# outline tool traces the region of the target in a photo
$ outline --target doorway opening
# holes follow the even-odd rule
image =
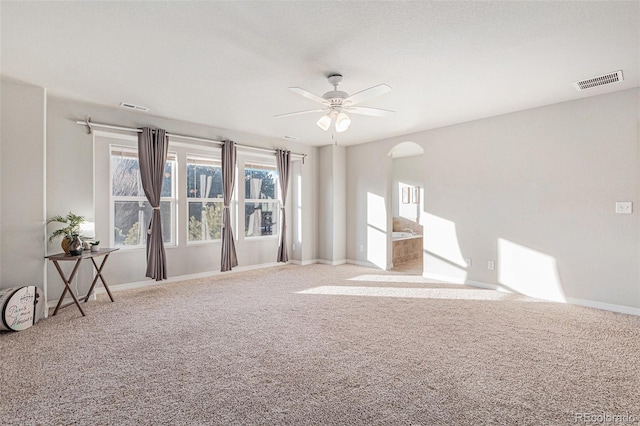
[[[424,212],[423,147],[413,142],[402,142],[394,147],[389,153],[392,158],[391,189],[391,206],[392,228],[390,233],[392,249],[392,270],[408,274],[422,275],[423,269],[423,228],[422,221]]]

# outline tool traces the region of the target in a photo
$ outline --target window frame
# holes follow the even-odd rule
[[[189,170],[190,160],[193,159],[204,161],[211,161],[217,164],[213,167],[219,167],[222,173],[222,165],[221,150],[217,150],[217,153],[203,153],[185,152],[185,168],[187,175],[184,190],[185,190],[186,210],[185,230],[186,236],[186,246],[192,246],[219,243],[221,243],[222,235],[216,239],[190,240],[189,224],[191,218],[189,212],[189,207],[190,203],[196,203],[200,202],[207,203],[212,202],[219,203],[224,210],[224,197],[215,198],[207,197],[189,197],[189,193],[190,189],[187,187],[189,180],[188,174]],[[235,202],[235,198],[232,194],[232,204]]]
[[[273,239],[279,239],[280,235],[281,218],[280,209],[282,206],[280,190],[280,180],[275,157],[271,156],[266,156],[249,155],[243,156],[242,167],[242,190],[237,184],[237,192],[241,192],[242,204],[238,206],[238,234],[240,229],[240,217],[242,218],[242,236],[245,241],[261,241]],[[265,170],[273,170],[275,176],[274,185],[275,198],[271,199],[259,199],[247,198],[245,185],[246,173],[248,165],[265,167]],[[246,235],[246,207],[247,203],[272,204],[276,220],[272,223],[275,230],[272,234],[264,235]],[[261,170],[252,167],[248,169]],[[240,216],[240,210],[244,213]]]
[[[115,144],[109,144],[109,180],[108,184],[109,190],[109,238],[110,246],[119,248],[121,250],[137,250],[146,248],[146,243],[133,245],[116,245],[115,238],[115,203],[119,201],[122,202],[148,202],[146,195],[138,196],[117,196],[113,195],[113,162],[114,152],[123,152],[133,154],[138,158],[138,147]],[[178,219],[178,178],[177,174],[178,168],[178,154],[174,151],[169,151],[167,157],[167,162],[171,162],[172,186],[171,191],[172,197],[161,197],[160,202],[169,202],[171,218],[169,222],[170,228],[170,240],[164,243],[165,247],[170,248],[179,246],[179,241],[177,229]],[[167,225],[166,221],[163,221],[163,227]]]

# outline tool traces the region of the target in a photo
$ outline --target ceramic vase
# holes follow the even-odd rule
[[[69,245],[69,254],[74,255],[81,255],[83,251],[83,245],[81,239],[80,239],[78,234],[74,234],[71,241]]]

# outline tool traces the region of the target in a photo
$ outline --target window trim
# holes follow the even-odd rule
[[[222,169],[221,149],[217,148],[214,153],[210,153],[206,154],[189,152],[185,152],[185,170],[187,174],[187,178],[185,184],[186,214],[185,226],[186,238],[186,246],[192,246],[221,243],[222,238],[214,239],[195,240],[190,241],[189,225],[190,221],[189,210],[189,204],[198,202],[207,203],[211,202],[220,203],[224,209],[224,197],[214,198],[189,197],[189,189],[186,185],[188,184],[188,168],[191,160],[193,159],[205,161],[213,160],[213,166]]]
[[[276,232],[268,235],[246,235],[245,213],[242,214],[243,220],[242,233],[244,241],[251,242],[279,239],[280,235],[281,218],[280,209],[282,206],[280,190],[280,177],[278,171],[275,157],[269,156],[245,155],[242,158],[242,165],[243,187],[241,191],[242,197],[242,205],[238,204],[238,219],[240,218],[239,210],[246,211],[246,203],[263,203],[273,204],[274,211],[276,215],[276,223],[275,221]],[[275,194],[275,198],[271,199],[261,199],[245,198],[246,193],[245,184],[247,166],[260,166],[265,167],[265,170],[273,170],[274,174],[276,178],[274,184]],[[249,169],[255,169],[260,170],[259,168],[249,167]],[[240,191],[239,184],[237,186],[238,193]]]
[[[115,144],[109,144],[109,180],[108,184],[109,190],[109,221],[108,225],[109,233],[109,245],[124,251],[146,249],[146,243],[134,245],[121,245],[117,246],[115,242],[115,202],[119,201],[130,202],[148,202],[146,195],[138,196],[113,196],[113,152],[127,152],[136,154],[135,158],[138,158],[138,147]],[[170,222],[170,241],[164,243],[166,248],[173,248],[179,246],[179,239],[177,223],[179,219],[178,216],[178,178],[177,174],[178,168],[178,154],[174,151],[169,151],[167,157],[167,161],[172,161],[172,188],[171,192],[174,197],[161,197],[160,202],[169,202],[172,220]],[[165,221],[162,226],[166,226]]]

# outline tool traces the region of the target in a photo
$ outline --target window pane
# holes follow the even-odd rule
[[[274,235],[278,234],[278,202],[265,202],[263,203],[245,203],[245,236],[253,236]]]
[[[189,216],[188,241],[193,241],[216,240],[221,238],[221,231],[223,206],[223,202],[188,202]]]
[[[245,164],[245,199],[276,199],[277,195],[277,191],[276,187],[277,183],[277,172],[275,167],[263,166],[251,164]]]
[[[222,189],[222,171],[220,166],[214,164],[212,160],[207,162],[191,157],[187,159],[187,196],[190,198],[222,198],[223,194]]]
[[[175,160],[166,160],[165,167],[161,197],[165,197],[170,198],[173,196],[173,179],[175,168]]]
[[[152,209],[148,201],[114,201],[114,240],[116,246],[133,246],[146,244],[147,229],[151,218]],[[167,201],[160,202],[160,208],[163,225],[163,242],[168,243],[172,242],[171,234],[172,230],[171,221],[171,203]]]
[[[137,158],[134,158],[120,154],[113,153],[111,165],[112,169],[112,194],[115,196],[144,196],[139,170],[139,163]]]
[[[145,197],[140,176],[139,163],[136,152],[113,151],[111,156],[112,160],[111,164],[112,170],[112,194],[115,196],[124,196]],[[161,197],[172,197],[173,193],[173,179],[175,167],[175,155],[169,155],[165,167]]]

